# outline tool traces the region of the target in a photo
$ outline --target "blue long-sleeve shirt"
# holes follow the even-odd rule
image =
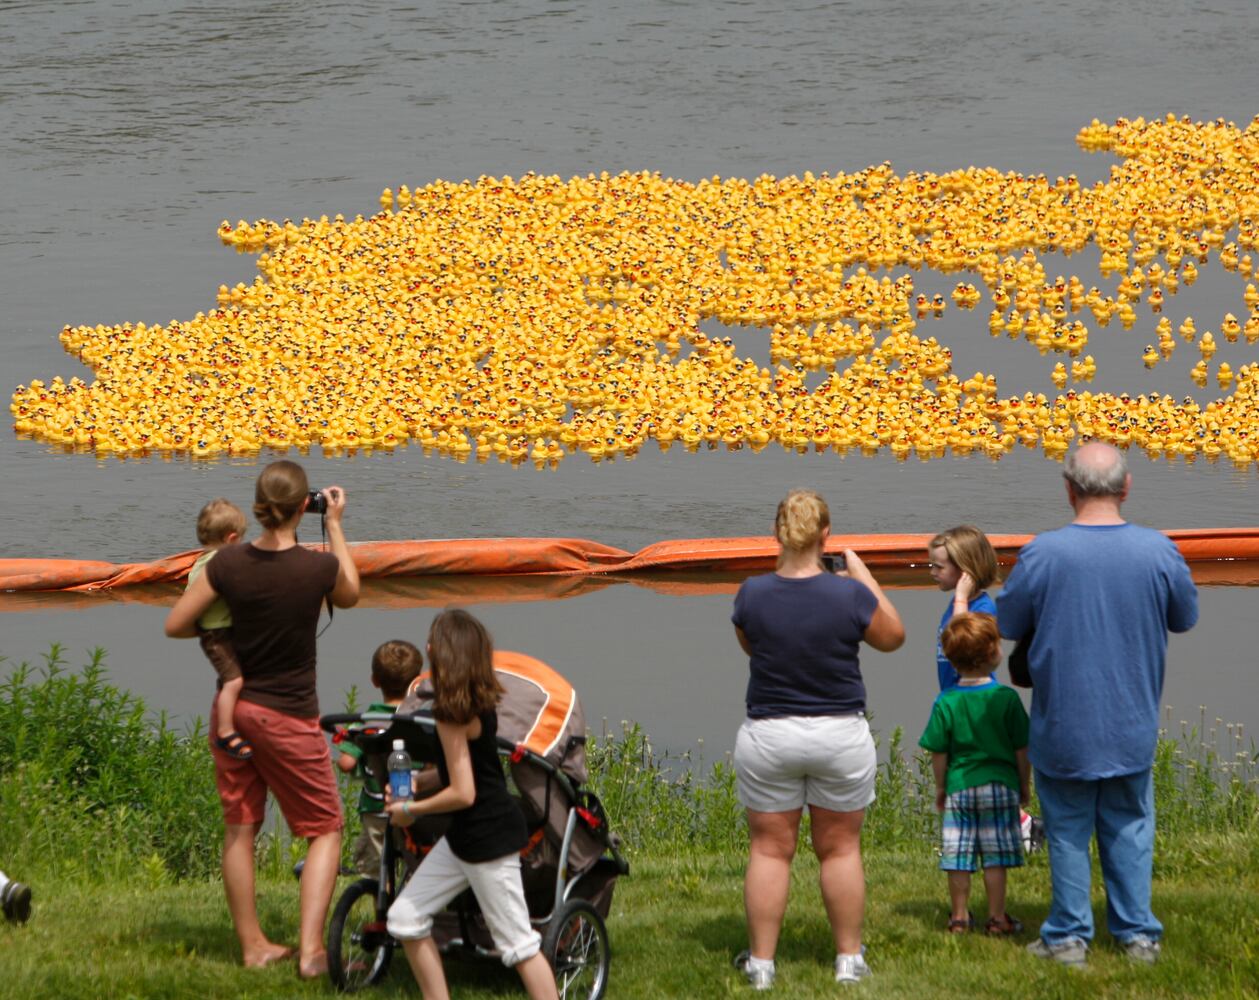
[[[1024,547],[997,601],[999,629],[1005,638],[1018,639],[1035,629],[1027,656],[1033,683],[1029,757],[1035,769],[1055,778],[1093,780],[1139,772],[1151,767],[1157,736],[1168,632],[1187,632],[1198,618],[1197,592],[1187,565],[1172,542],[1159,532],[1132,524],[1098,526],[1073,524],[1038,536]]]

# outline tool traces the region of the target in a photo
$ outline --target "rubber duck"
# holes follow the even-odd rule
[[[1153,369],[1160,359],[1160,354],[1156,351],[1152,345],[1147,345],[1142,356],[1142,361],[1147,369]]]
[[[1259,312],[1252,312],[1243,327],[1243,332],[1246,339],[1247,343],[1254,343],[1259,337]]]
[[[1072,380],[1079,382],[1091,382],[1095,375],[1097,366],[1093,356],[1090,353],[1080,360],[1072,362],[1071,370]]]

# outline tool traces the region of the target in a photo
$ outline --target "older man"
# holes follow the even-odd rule
[[[1069,526],[1042,534],[1024,547],[997,603],[1000,629],[1005,638],[1031,637],[1027,660],[1033,684],[1029,753],[1046,828],[1053,894],[1050,911],[1030,952],[1069,965],[1084,965],[1094,929],[1090,899],[1089,841],[1095,832],[1107,894],[1107,928],[1130,958],[1149,963],[1158,959],[1162,926],[1150,910],[1155,825],[1152,777],[1168,632],[1185,632],[1197,622],[1197,593],[1187,566],[1172,542],[1160,533],[1125,522],[1119,511],[1132,483],[1122,453],[1107,444],[1090,441],[1068,457],[1064,470],[1067,496],[1076,516]]]

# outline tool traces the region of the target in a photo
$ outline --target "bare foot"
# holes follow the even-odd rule
[[[320,951],[308,959],[300,959],[298,965],[298,972],[301,979],[315,979],[326,975],[328,971],[327,951]]]
[[[294,949],[268,941],[264,946],[250,953],[244,957],[243,964],[250,968],[265,968],[271,965],[291,959],[295,954]]]

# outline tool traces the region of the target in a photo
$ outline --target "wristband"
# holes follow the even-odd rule
[[[411,805],[411,799],[403,800],[402,810],[407,817],[414,817],[410,807]]]

